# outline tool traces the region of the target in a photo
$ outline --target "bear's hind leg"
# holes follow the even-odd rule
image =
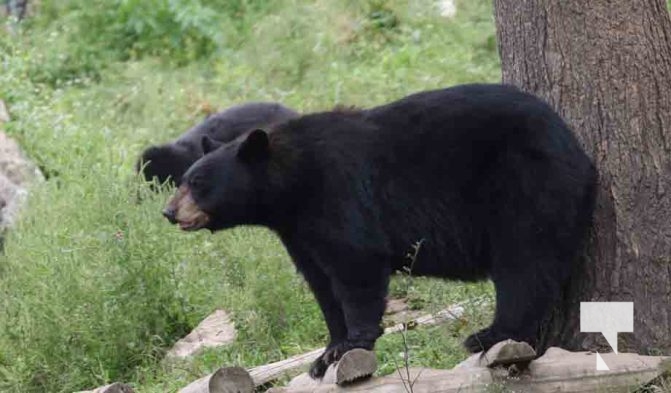
[[[527,267],[526,272],[518,270],[520,266],[504,273],[493,274],[492,278],[495,284],[496,292],[496,310],[494,320],[491,326],[471,335],[465,340],[464,345],[471,353],[486,351],[498,342],[508,339],[526,342],[535,348],[542,322],[549,314],[554,304],[559,298],[560,281],[555,277],[548,276],[549,272],[537,272],[537,269]]]
[[[486,350],[498,342],[507,339],[527,342],[541,354],[536,346],[542,325],[559,301],[563,289],[570,278],[586,220],[578,212],[583,198],[578,180],[580,176],[566,163],[572,157],[564,157],[562,162],[551,155],[530,155],[528,151],[512,149],[502,157],[502,162],[490,175],[482,190],[485,200],[484,207],[488,214],[484,231],[488,245],[489,274],[496,288],[496,311],[492,326],[468,337],[464,344],[472,352]]]

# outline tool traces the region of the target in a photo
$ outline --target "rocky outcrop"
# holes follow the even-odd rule
[[[23,153],[17,143],[2,131],[3,124],[9,120],[9,115],[3,102],[0,99],[0,246],[1,248],[3,234],[15,221],[22,205],[26,198],[30,184],[34,182],[43,180],[43,176],[39,170]]]
[[[2,232],[11,226],[17,215],[20,206],[25,199],[26,190],[12,182],[7,176],[0,172],[0,237],[2,237]]]

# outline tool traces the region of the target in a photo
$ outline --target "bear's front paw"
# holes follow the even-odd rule
[[[325,350],[312,364],[309,371],[309,375],[314,379],[321,379],[324,375],[328,368],[328,366],[338,361],[344,352],[342,351],[345,346],[343,342],[335,344],[330,344]]]
[[[489,327],[481,330],[471,335],[464,341],[464,345],[467,350],[472,353],[478,353],[476,352],[486,351],[499,341],[505,339],[502,335],[498,334]]]
[[[329,365],[324,358],[324,354],[323,354],[313,362],[309,370],[309,374],[312,379],[321,379],[324,375]]]
[[[464,341],[464,345],[467,350],[472,353],[487,351],[493,346],[498,343],[509,339],[520,342],[524,342],[530,345],[532,348],[536,346],[536,339],[532,333],[528,332],[517,332],[513,334],[502,332],[492,327],[488,327],[477,332],[471,335]]]
[[[355,348],[360,348],[368,350],[372,350],[374,344],[367,341],[351,341],[347,340],[333,345],[329,345],[319,358],[316,359],[312,364],[309,371],[309,375],[314,379],[321,379],[324,375],[330,365],[337,362],[348,351]]]

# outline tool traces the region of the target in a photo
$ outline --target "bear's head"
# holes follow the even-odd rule
[[[203,145],[206,155],[193,164],[182,179],[182,183],[168,203],[163,213],[170,222],[178,224],[184,230],[208,229],[214,231],[246,224],[260,224],[267,215],[269,205],[278,191],[277,180],[273,174],[275,165],[270,160],[269,134],[264,130],[256,129],[229,143],[221,145],[204,138]],[[209,149],[217,149],[210,153]]]
[[[152,146],[144,150],[136,164],[136,171],[142,174],[147,181],[157,180],[160,185],[167,181],[171,181],[177,185],[181,183],[181,180],[184,173],[197,159],[201,155],[186,146],[175,144],[164,144],[166,145]]]
[[[171,143],[151,147],[144,151],[136,165],[136,171],[141,173],[148,182],[155,178],[161,184],[170,179],[175,185],[179,185],[183,175],[191,165],[209,151],[224,143],[228,143],[256,128],[263,127],[268,127],[273,124],[281,123],[299,116],[297,112],[278,103],[268,102],[251,102],[231,107],[207,118],[187,131]]]

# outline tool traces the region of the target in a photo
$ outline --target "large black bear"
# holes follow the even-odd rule
[[[203,157],[187,171],[183,183],[162,213],[185,230],[209,229],[213,231],[244,224],[268,226],[278,234],[317,298],[329,329],[330,341],[324,354],[311,366],[310,375],[321,378],[327,366],[353,347],[371,349],[382,331],[380,327],[390,274],[410,264],[405,256],[411,245],[423,240],[411,274],[466,280],[492,279],[496,289],[496,314],[491,326],[468,337],[464,345],[472,352],[489,349],[493,344],[508,338],[535,344],[541,322],[558,300],[589,227],[593,210],[596,176],[594,167],[563,120],[543,101],[506,85],[466,85],[415,94],[387,105],[360,111],[336,111],[306,115],[274,127],[271,132],[255,130]]]
[[[176,184],[180,184],[183,173],[197,160],[204,155],[204,149],[209,150],[218,145],[232,141],[243,133],[254,128],[264,128],[276,123],[280,123],[300,115],[296,112],[278,103],[262,102],[252,102],[231,107],[209,117],[199,124],[189,130],[172,142],[158,146],[152,146],[144,150],[136,164],[136,171],[141,172],[146,180],[151,182],[154,177],[161,184],[170,179]]]

